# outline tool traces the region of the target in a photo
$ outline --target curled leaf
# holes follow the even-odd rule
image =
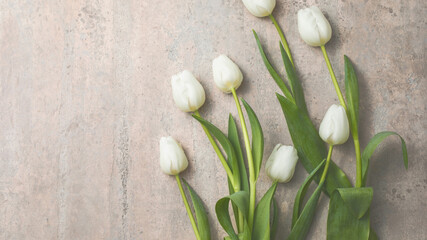
[[[229,213],[229,202],[231,201],[243,214],[244,218],[244,222],[245,228],[243,233],[244,239],[250,239],[250,232],[247,221],[248,208],[249,204],[249,196],[248,192],[243,191],[239,191],[229,196],[222,198],[217,201],[215,208],[217,218],[219,222],[223,228],[227,233],[232,240],[239,240],[239,236],[236,233],[233,227]]]
[[[349,240],[368,240],[370,236],[370,221],[369,217],[370,215],[369,210],[373,196],[373,192],[372,188],[339,188],[332,194],[329,206],[327,225],[327,240],[340,240],[344,239]],[[374,236],[375,232],[371,235]]]
[[[408,166],[408,156],[407,151],[406,144],[404,140],[398,133],[389,131],[384,131],[386,132],[382,132],[378,133],[373,137],[365,148],[362,155],[362,186],[366,186],[366,184],[370,160],[371,157],[373,153],[377,147],[383,140],[389,136],[395,135],[399,136],[400,140],[401,140],[402,150],[404,165],[407,170]]]

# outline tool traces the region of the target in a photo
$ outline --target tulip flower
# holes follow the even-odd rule
[[[192,112],[196,111],[204,104],[205,100],[205,92],[202,86],[199,82],[193,75],[190,71],[186,70],[176,75],[172,76],[171,82],[172,86],[173,96],[176,106],[180,109],[185,112]]]
[[[180,144],[176,140],[169,136],[167,137],[162,137],[160,140],[160,164],[161,170],[165,173],[169,175],[177,175],[186,169],[188,165],[188,161],[186,156]]]
[[[297,150],[292,146],[288,146],[277,144],[273,150],[271,154],[266,163],[265,169],[267,174],[273,181],[284,182],[289,182],[292,178],[294,174],[295,169],[298,158]]]
[[[345,109],[340,105],[333,104],[328,110],[325,115],[320,125],[319,132],[320,137],[326,142],[331,145],[335,145],[342,144],[346,142],[349,136],[349,124],[346,113]]]
[[[221,55],[214,59],[212,64],[213,74],[214,79],[215,83],[220,90],[226,93],[231,93],[232,89],[236,90],[242,83],[243,77],[242,73],[237,65],[230,59],[226,55]]]
[[[328,21],[322,13],[320,9],[316,6],[312,6],[312,7],[304,9],[298,10],[298,29],[301,37],[308,45],[315,46],[323,46],[331,39],[332,31],[331,27]]]
[[[274,9],[274,8],[276,4],[276,0],[243,0],[243,2],[245,6],[251,14],[257,17],[264,17],[270,15]]]

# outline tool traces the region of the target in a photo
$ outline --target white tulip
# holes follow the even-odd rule
[[[186,70],[176,75],[172,76],[171,80],[173,96],[176,106],[180,109],[185,112],[193,112],[197,110],[204,104],[205,100],[205,92],[202,86],[199,82],[193,75],[190,71]]]
[[[276,4],[276,0],[242,0],[245,6],[251,14],[257,17],[264,17],[270,15],[274,9]]]
[[[273,150],[271,154],[266,163],[265,167],[267,175],[274,181],[283,182],[289,182],[292,178],[294,174],[295,169],[298,158],[297,150],[292,146],[288,146],[277,144]]]
[[[326,44],[330,39],[332,34],[332,30],[330,25],[328,21],[322,13],[320,9],[316,6],[312,6],[312,7],[304,9],[298,10],[298,29],[301,37],[308,45],[315,46],[322,46]]]
[[[160,140],[160,166],[162,171],[167,174],[172,175],[176,175],[183,171],[187,168],[188,162],[187,158],[180,144],[176,140],[169,136],[167,137],[162,137]]]
[[[328,110],[325,115],[320,125],[319,132],[320,137],[326,142],[331,145],[342,144],[346,142],[349,136],[349,124],[345,109],[340,105],[333,104]]]
[[[214,79],[215,83],[220,90],[226,93],[230,93],[232,88],[237,89],[241,85],[243,78],[242,73],[237,65],[230,59],[226,55],[221,55],[214,59],[212,64],[213,74]]]

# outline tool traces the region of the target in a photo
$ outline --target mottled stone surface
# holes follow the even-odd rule
[[[279,38],[269,18],[259,19],[249,14],[240,1],[187,0],[171,1],[139,0],[126,1],[76,0],[42,1],[2,0],[0,7],[0,239],[195,239],[174,179],[160,172],[158,140],[162,136],[171,135],[182,143],[190,161],[189,169],[182,175],[197,191],[208,208],[214,239],[221,239],[225,235],[216,220],[214,206],[216,200],[227,194],[225,173],[199,124],[188,114],[179,111],[173,104],[170,86],[170,76],[184,69],[190,69],[206,88],[207,100],[201,111],[202,115],[225,131],[228,113],[237,114],[232,97],[217,90],[212,80],[211,59],[224,52],[240,66],[245,78],[237,93],[251,104],[259,116],[265,134],[265,158],[277,143],[291,144],[285,121],[274,93],[279,90],[271,79],[260,58],[251,30],[257,30],[273,62],[283,72],[278,46]],[[296,15],[298,9],[316,4],[325,12],[333,28],[333,37],[326,47],[342,87],[343,83],[343,54],[348,55],[355,64],[360,83],[361,144],[363,148],[376,132],[387,130],[398,131],[407,141],[410,160],[408,171],[404,171],[399,140],[395,137],[386,140],[374,154],[368,182],[375,190],[371,218],[373,227],[382,239],[427,239],[427,208],[426,113],[426,2],[421,0],[329,1],[298,0],[294,1],[278,1],[274,14],[286,33],[305,92],[310,113],[317,126],[330,104],[338,101],[320,50],[305,45],[297,34]],[[280,240],[289,234],[293,200],[299,186],[307,174],[299,163],[292,183],[279,185],[276,196],[280,207]],[[352,142],[350,141],[334,151],[334,159],[354,181],[355,171]],[[308,239],[325,239],[328,198],[322,195],[318,212]],[[272,184],[263,172],[258,183],[259,196]]]

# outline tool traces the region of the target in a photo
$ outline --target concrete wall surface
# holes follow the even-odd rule
[[[275,95],[279,91],[262,62],[251,29],[256,29],[271,60],[281,75],[285,76],[278,46],[279,36],[269,18],[256,18],[249,13],[240,0],[124,0],[120,1],[106,0],[1,0],[0,5],[0,239],[195,239],[174,178],[161,173],[159,165],[159,137],[170,135],[181,142],[189,160],[189,167],[182,175],[200,195],[208,210],[213,239],[223,239],[225,234],[216,219],[214,208],[216,201],[227,194],[226,175],[201,127],[189,114],[180,111],[174,106],[169,77],[185,69],[192,71],[206,90],[206,103],[200,110],[201,115],[225,131],[229,114],[238,117],[232,96],[223,93],[216,88],[212,76],[211,61],[220,54],[226,54],[240,66],[245,78],[237,93],[251,104],[258,115],[265,133],[265,160],[277,143],[292,144],[285,120]],[[317,128],[329,106],[338,100],[320,49],[307,46],[298,35],[296,11],[315,4],[324,12],[333,29],[332,39],[326,46],[340,85],[344,89],[343,54],[349,56],[354,63],[360,84],[360,132],[362,149],[375,133],[388,130],[400,133],[407,143],[409,156],[409,170],[404,170],[399,140],[396,136],[386,139],[373,155],[368,184],[374,188],[374,197],[371,209],[371,224],[382,240],[427,239],[427,202],[426,93],[427,3],[422,0],[375,0],[356,1],[342,0],[322,1],[306,0],[286,1],[278,0],[273,14],[285,31],[304,90],[310,114]],[[278,240],[289,235],[294,197],[307,174],[299,162],[292,182],[278,185],[276,196],[280,210]],[[350,139],[346,144],[336,147],[332,158],[355,181],[355,165],[353,143]],[[329,199],[323,194],[308,239],[326,239],[326,224]],[[262,165],[258,185],[258,200],[271,184]]]

